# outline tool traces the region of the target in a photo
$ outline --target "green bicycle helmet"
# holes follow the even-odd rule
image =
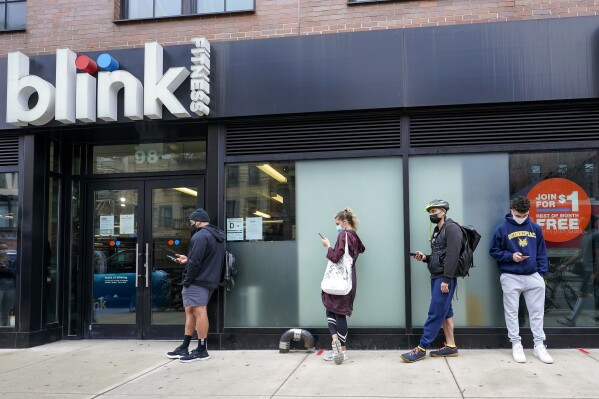
[[[432,208],[442,208],[446,211],[450,210],[449,209],[449,204],[447,201],[440,199],[435,199],[430,202],[429,202],[425,208],[425,212],[430,212],[428,211]]]

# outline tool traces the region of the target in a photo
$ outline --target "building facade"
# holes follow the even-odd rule
[[[450,202],[449,218],[475,226],[482,236],[471,276],[460,281],[455,302],[456,338],[461,347],[501,347],[509,345],[504,323],[499,273],[487,250],[495,227],[509,210],[509,198],[526,194],[533,201],[532,216],[544,229],[549,254],[545,322],[548,346],[599,346],[599,287],[593,281],[599,259],[599,249],[588,245],[598,228],[592,216],[599,215],[599,74],[598,63],[599,5],[594,1],[551,2],[547,1],[328,1],[129,1],[102,2],[84,1],[51,2],[1,1],[0,51],[0,252],[4,247],[0,341],[1,347],[26,347],[62,339],[120,338],[176,339],[181,336],[184,318],[180,295],[181,268],[168,257],[186,251],[190,236],[187,214],[200,205],[225,231],[239,271],[232,291],[219,290],[209,304],[211,346],[223,348],[277,348],[280,335],[289,328],[304,328],[326,343],[328,332],[318,286],[327,261],[317,233],[334,239],[334,213],[350,206],[361,220],[359,233],[367,249],[357,262],[358,293],[350,325],[350,348],[407,348],[416,344],[426,317],[430,292],[426,267],[410,259],[409,252],[428,249],[431,226],[423,209],[430,200],[440,197]],[[525,341],[531,339],[524,310],[521,322]]]

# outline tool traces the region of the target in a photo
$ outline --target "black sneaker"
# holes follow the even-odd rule
[[[179,359],[184,356],[188,356],[189,355],[188,348],[186,347],[178,346],[174,351],[168,352],[167,353],[167,357],[171,359]]]
[[[182,362],[190,362],[208,360],[210,357],[206,349],[205,349],[201,351],[197,349],[193,349],[189,354],[190,355],[180,357],[179,360]]]

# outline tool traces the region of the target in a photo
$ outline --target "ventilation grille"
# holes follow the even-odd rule
[[[400,114],[387,114],[345,115],[262,119],[258,120],[235,121],[228,124],[227,129],[227,156],[313,152],[386,149],[400,147]]]
[[[599,105],[595,105],[573,106],[564,105],[559,108],[555,106],[538,109],[527,109],[511,110],[501,109],[466,112],[460,110],[444,111],[433,114],[413,115],[410,120],[410,147],[434,147],[442,143],[443,146],[485,145],[523,143],[545,143],[563,141],[580,141],[597,140],[599,136]]]
[[[0,137],[0,166],[9,166],[18,165],[18,149],[19,141],[18,137]]]

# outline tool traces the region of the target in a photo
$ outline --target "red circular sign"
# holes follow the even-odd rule
[[[542,229],[546,241],[555,242],[563,242],[571,240],[582,234],[589,222],[591,211],[591,204],[585,191],[577,184],[569,180],[561,178],[552,178],[540,182],[531,189],[527,196],[531,203],[530,216]]]

